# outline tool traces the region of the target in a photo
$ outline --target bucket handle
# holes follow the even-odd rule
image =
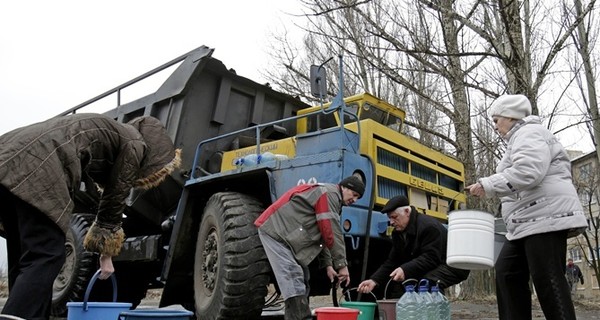
[[[83,309],[84,311],[88,311],[88,305],[87,305],[90,293],[93,286],[95,282],[98,278],[102,270],[98,270],[93,276],[90,281],[87,287],[84,297],[83,305]],[[117,300],[117,287],[116,278],[113,272],[110,277],[112,281],[113,293],[113,301],[111,302],[116,302]]]
[[[418,279],[410,278],[405,280],[402,283],[403,286],[406,286],[406,283],[413,282],[415,283],[415,286],[418,286],[419,281]]]
[[[419,280],[418,285],[421,286],[422,286],[422,283],[425,283],[423,284],[429,286],[429,280],[424,278],[424,279]]]
[[[342,298],[352,290],[358,290],[358,287],[353,287],[355,288],[352,288],[345,290],[339,300],[340,302]],[[377,301],[377,297],[371,292],[370,293],[375,299],[375,301]],[[350,295],[348,295],[348,299],[349,303],[351,301],[350,299]]]
[[[387,298],[387,290],[389,285],[393,280],[393,278],[390,278],[386,284],[385,288],[384,289],[383,296],[383,300],[386,300]]]
[[[389,285],[393,280],[393,278],[390,278],[386,284],[385,288],[384,289],[383,295],[383,300],[386,300],[387,298],[387,290]],[[402,282],[402,285],[404,285],[408,282],[413,282],[417,283],[420,282],[416,279],[409,278]]]

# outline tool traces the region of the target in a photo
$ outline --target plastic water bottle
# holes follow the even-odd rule
[[[414,289],[414,285],[405,285],[405,293],[401,297],[396,304],[396,320],[425,320],[425,313],[421,312],[422,304],[421,299]]]
[[[450,304],[448,300],[439,290],[439,286],[437,284],[431,288],[431,293],[433,304],[437,310],[437,315],[436,319],[443,320],[451,320]]]
[[[258,164],[259,160],[259,155],[255,154],[249,154],[243,157],[244,161],[243,165],[246,166],[253,166]]]
[[[237,168],[242,167],[244,163],[244,159],[242,158],[237,158],[236,160],[235,158],[234,164]]]
[[[431,320],[438,320],[437,311],[433,303],[432,297],[429,291],[429,281],[426,279],[422,279],[419,283],[419,287],[418,294],[421,298],[421,304],[423,312],[426,314],[426,319]]]
[[[234,165],[239,168],[243,166],[247,167],[270,162],[270,161],[281,160],[286,160],[289,158],[285,155],[274,154],[270,152],[266,152],[258,155],[256,154],[249,154],[241,158],[239,158],[234,161]]]
[[[259,164],[266,163],[276,160],[276,158],[274,154],[270,152],[266,152],[258,156],[258,162]]]
[[[241,158],[238,158],[234,163],[237,167],[246,166],[253,166],[258,164],[259,160],[259,155],[255,154],[249,154]]]
[[[283,154],[275,154],[275,156],[276,160],[280,160],[279,161],[283,160],[287,160],[290,158],[287,155]]]

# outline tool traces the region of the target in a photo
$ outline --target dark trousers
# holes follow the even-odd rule
[[[519,320],[523,319],[532,320],[531,299],[531,292],[529,286],[529,281],[531,277],[537,296],[546,319],[577,319],[571,298],[570,291],[565,275],[567,231],[559,231],[530,236],[522,239],[511,241],[506,241],[500,253],[495,266],[496,272],[496,290],[498,303],[499,319]]]
[[[7,242],[9,295],[1,314],[13,315],[26,319],[49,319],[50,315],[53,283],[65,261],[65,236],[61,229],[42,212],[14,196],[4,188],[0,186],[0,198],[2,205],[0,209],[0,218],[3,224]]]

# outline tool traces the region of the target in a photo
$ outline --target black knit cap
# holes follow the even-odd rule
[[[408,206],[410,205],[409,202],[408,198],[402,195],[400,195],[394,197],[388,201],[381,211],[383,213],[388,213],[394,211],[396,208]]]
[[[356,192],[360,195],[359,198],[363,195],[365,190],[365,186],[361,179],[356,176],[349,176],[341,181],[338,185],[343,186]]]

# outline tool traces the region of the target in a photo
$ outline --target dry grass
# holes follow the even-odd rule
[[[492,303],[496,303],[496,296],[494,295],[484,295],[486,296],[473,297],[467,298],[469,299],[454,297],[450,297],[449,299],[451,302],[456,301],[466,301],[474,303],[479,303],[483,304]]]
[[[1,277],[0,280],[0,298],[3,298],[8,296],[8,285],[7,278],[5,277]]]
[[[154,299],[160,299],[162,293],[162,289],[149,289],[147,291],[145,299],[153,300]]]
[[[580,308],[584,310],[600,310],[600,300],[596,299],[581,299],[573,301],[576,308]]]

